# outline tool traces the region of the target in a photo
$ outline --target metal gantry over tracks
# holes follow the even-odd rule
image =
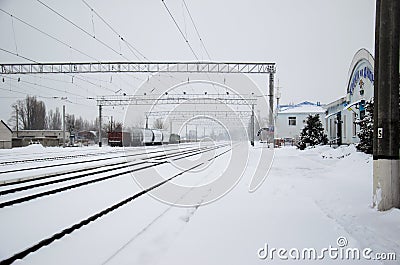
[[[178,73],[233,73],[256,74],[275,74],[276,70],[275,63],[225,62],[85,62],[80,62],[78,63],[37,63],[15,64],[0,64],[2,74],[40,74],[75,73],[155,73],[159,72]]]
[[[276,67],[275,63],[261,62],[75,62],[63,63],[26,63],[4,64],[0,63],[0,70],[3,75],[22,74],[71,74],[78,73],[82,74],[89,73],[162,73],[210,73],[233,74],[269,74],[269,123],[273,125],[273,118],[274,76],[276,72]],[[97,98],[97,103],[99,107],[99,122],[101,125],[101,112],[102,106],[125,105],[151,105],[157,102],[161,104],[183,104],[186,102],[194,103],[209,102],[203,104],[208,104],[217,100],[232,104],[247,104],[252,106],[252,110],[254,113],[254,102],[241,98],[235,98],[228,96],[218,99],[196,95],[185,95],[183,96],[165,97],[155,98],[132,96],[109,97],[105,96]],[[101,147],[101,128],[99,128],[99,144]]]

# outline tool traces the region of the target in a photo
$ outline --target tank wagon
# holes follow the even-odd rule
[[[118,147],[127,146],[134,146],[155,145],[159,145],[173,143],[177,143],[175,138],[171,140],[171,136],[169,132],[164,130],[150,129],[135,128],[130,132],[108,132],[108,144],[111,146],[120,146]]]

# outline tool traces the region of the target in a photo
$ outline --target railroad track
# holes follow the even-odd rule
[[[43,239],[31,246],[1,261],[0,260],[0,265],[12,263],[19,259],[21,259],[45,246],[48,246],[56,240],[60,239],[69,234],[108,214],[127,204],[174,179],[203,165],[223,155],[231,150],[231,147],[229,149],[203,162],[198,163],[189,168],[182,171],[146,189],[132,195],[78,222],[56,233],[49,237]],[[173,153],[166,155],[157,157],[151,159],[161,162],[151,162],[149,166],[154,166],[168,163],[168,161],[161,161],[167,158],[174,160],[178,160],[208,152],[228,146],[226,145],[219,145],[212,147],[205,147],[200,150],[198,149],[191,150],[184,153],[180,152]],[[122,174],[126,174],[131,172],[132,170],[128,171],[124,171]],[[115,175],[115,177],[120,174],[113,174],[109,176]],[[142,170],[146,167],[143,167],[139,170]]]
[[[110,163],[107,164],[92,166],[81,168],[59,172],[52,173],[48,174],[23,178],[11,179],[9,181],[2,183],[0,181],[0,188],[7,186],[15,186],[21,184],[47,179],[74,173],[80,173],[103,168],[108,167],[116,166],[125,165],[127,166],[130,161],[124,161],[120,162]],[[136,154],[128,156],[123,157],[133,157],[143,155],[155,154],[163,152],[168,152],[173,151],[178,149],[171,149],[167,150],[161,150],[152,152]],[[5,172],[0,172],[4,174],[7,173],[11,173],[20,172],[19,168],[14,170],[12,170]],[[57,165],[52,165],[48,167],[57,167],[65,165],[71,165],[69,164],[61,164]],[[30,168],[30,170],[40,169],[43,167],[37,167],[35,168]],[[151,159],[150,157],[148,158],[141,159],[145,161]],[[2,191],[0,189],[0,195],[3,195]],[[180,150],[184,151],[187,149],[182,149]],[[96,161],[104,161],[100,159]],[[120,158],[119,156],[114,158]],[[135,160],[137,159],[132,159]]]
[[[49,168],[66,166],[73,165],[89,163],[93,162],[106,161],[119,158],[129,158],[138,156],[151,154],[156,153],[173,150],[184,150],[189,148],[193,148],[193,146],[187,146],[189,147],[179,148],[181,147],[164,150],[159,150],[143,152],[139,153],[129,154],[129,152],[137,151],[138,150],[125,151],[122,153],[128,153],[128,154],[116,156],[101,158],[94,159],[90,160],[78,161],[63,163],[59,163],[50,165],[46,165],[34,167],[30,167],[14,169],[0,171],[0,175],[10,173],[35,170],[41,169],[45,169]],[[5,184],[0,183],[0,186]],[[108,153],[102,153],[105,154],[110,154]],[[40,162],[45,162],[44,160]]]
[[[127,169],[120,172],[112,174],[108,174],[102,177],[99,177],[66,186],[56,188],[37,193],[24,196],[1,202],[0,203],[0,209],[9,206],[25,202],[50,195],[88,185],[107,180],[138,171],[164,164],[169,162],[167,161],[161,161],[169,158],[173,158],[173,160],[178,160],[199,154],[220,148],[227,145],[221,145],[219,146],[207,147],[191,149],[186,151],[172,152],[174,153],[168,154],[157,155],[134,162],[124,162],[114,167],[110,168],[100,169],[96,171],[86,172],[72,176],[42,182],[33,184],[25,185],[0,191],[0,198],[5,195],[34,189],[40,187],[57,184],[93,176],[105,173],[110,173],[122,169]],[[70,174],[65,172],[66,173],[55,174],[52,176],[48,176],[45,178],[51,178],[63,176]],[[141,167],[133,169],[129,167],[138,166],[142,165]],[[149,163],[149,160],[160,161]]]
[[[40,162],[47,162],[57,160],[61,160],[78,158],[94,156],[100,156],[106,154],[110,154],[126,152],[125,150],[115,150],[117,151],[105,152],[100,152],[81,154],[66,155],[60,156],[44,157],[29,159],[14,160],[4,161],[0,162],[0,166],[11,165],[19,164],[23,163]],[[29,154],[31,155],[40,154],[38,153],[32,153],[34,154]]]
[[[63,160],[71,159],[88,157],[97,156],[101,156],[107,154],[114,154],[132,152],[139,150],[137,149],[132,149],[129,147],[124,148],[126,149],[120,150],[120,149],[104,152],[94,152],[78,154],[64,155],[55,156],[47,157],[42,157],[25,159],[13,160],[4,161],[0,161],[0,166],[4,166],[11,165],[28,163],[37,162],[45,162]],[[20,156],[29,156],[43,154],[41,153],[33,153],[29,154],[20,154]],[[176,144],[169,144],[165,146],[176,146]],[[76,153],[77,149],[73,151],[68,151],[71,153]],[[58,154],[60,152],[49,152],[54,154]],[[2,154],[4,155],[0,155],[0,159],[3,156],[8,156],[10,155],[6,155]],[[148,148],[152,146],[141,146],[143,147],[147,147]],[[48,154],[50,153],[45,153]]]

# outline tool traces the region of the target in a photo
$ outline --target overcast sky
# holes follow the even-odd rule
[[[367,48],[373,55],[375,10],[375,0],[249,0],[245,1],[229,0],[185,1],[212,61],[235,61],[276,62],[282,103],[297,102],[306,100],[327,103],[345,95],[349,67],[354,54],[361,48]],[[108,48],[50,11],[36,0],[0,0],[0,8],[14,16],[0,12],[0,48],[10,51],[39,62],[104,61],[123,61],[127,58],[132,61],[145,60],[141,55],[138,59],[125,44],[80,0],[62,1],[40,0],[112,48]],[[24,98],[26,94],[37,95],[51,109],[66,103],[68,112],[93,120],[98,112],[94,101],[85,98],[124,92],[133,93],[147,77],[146,75],[103,75],[81,75],[74,77],[67,75],[20,76],[1,77],[0,88],[0,119],[8,121],[11,110],[10,105],[19,98]],[[96,0],[86,0],[89,5],[138,51],[152,61],[197,61],[181,35],[161,0]],[[210,60],[198,37],[182,0],[164,0],[200,60]],[[267,95],[268,76],[249,75]],[[73,47],[72,49],[21,23],[17,17]],[[0,51],[0,62],[27,62],[26,60]],[[106,116],[115,113],[123,114],[122,108],[106,110]],[[68,97],[67,102],[47,97]],[[124,58],[116,53],[123,53]]]

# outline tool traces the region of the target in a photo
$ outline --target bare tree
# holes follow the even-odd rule
[[[141,119],[137,119],[135,122],[133,127],[136,128],[143,128],[144,126],[144,121]]]
[[[17,107],[19,112],[18,118],[20,122],[25,130],[40,130],[46,128],[46,108],[44,102],[37,100],[35,96],[28,96],[23,100],[19,100],[11,107],[15,110]]]
[[[107,124],[106,124],[103,126],[105,131],[110,132],[122,132],[123,130],[123,124],[122,122],[118,122],[114,121],[111,123],[111,121]]]
[[[51,130],[61,130],[62,124],[62,119],[61,114],[59,110],[59,108],[56,108],[55,112],[52,110],[49,111],[46,119],[47,123],[47,128]]]
[[[159,118],[155,120],[153,124],[153,127],[156,129],[166,129],[168,128],[164,122],[163,122],[162,118]]]
[[[8,119],[8,123],[14,131],[15,130],[17,129],[17,121],[20,129],[21,127],[21,123],[17,117],[18,109],[18,105],[15,103],[11,105],[12,110],[10,118]]]

